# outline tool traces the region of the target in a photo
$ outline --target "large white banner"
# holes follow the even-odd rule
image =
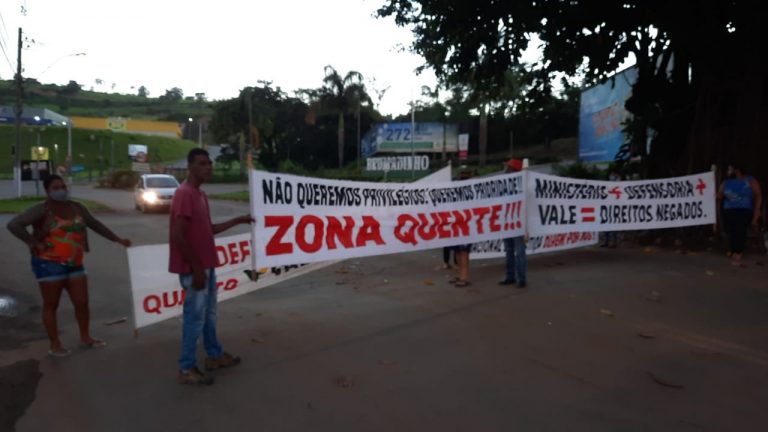
[[[528,202],[528,229],[531,236],[580,231],[605,231],[644,230],[710,224],[714,224],[716,219],[715,200],[716,187],[713,172],[682,177],[652,180],[615,182],[572,179],[530,172],[528,180],[528,189],[526,198]]]
[[[599,241],[599,232],[572,232],[568,233],[549,234],[542,236],[530,237],[526,246],[526,255],[534,255],[567,250],[596,245]],[[503,239],[473,243],[470,255],[470,260],[477,260],[506,257]]]
[[[493,177],[453,182],[423,184],[375,183],[329,180],[251,171],[251,206],[256,222],[253,226],[255,260],[259,265],[269,267],[421,250],[516,236],[524,234],[526,211],[524,207],[524,173],[507,174]]]

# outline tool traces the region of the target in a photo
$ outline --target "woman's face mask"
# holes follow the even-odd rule
[[[53,190],[49,192],[49,196],[52,200],[57,201],[63,202],[68,200],[68,193],[67,189],[60,189],[56,190]]]

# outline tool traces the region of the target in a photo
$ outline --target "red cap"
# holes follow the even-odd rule
[[[506,166],[512,170],[515,171],[521,171],[523,168],[523,161],[519,159],[511,159],[506,162]]]

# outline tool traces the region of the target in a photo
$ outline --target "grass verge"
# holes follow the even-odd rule
[[[249,202],[249,191],[237,191],[235,192],[229,192],[225,193],[213,194],[207,196],[212,199],[228,200],[244,202]]]
[[[0,199],[0,213],[19,213],[23,211],[34,204],[44,200],[46,197],[36,197],[25,196],[18,198]],[[86,206],[87,209],[93,212],[102,212],[112,210],[109,207],[98,202],[81,199],[73,200],[79,202]]]

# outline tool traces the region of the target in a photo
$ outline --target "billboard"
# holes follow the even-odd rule
[[[631,115],[624,108],[625,103],[632,93],[632,87],[636,81],[638,72],[634,66],[616,74],[601,84],[582,91],[581,97],[579,123],[579,157],[580,161],[597,162],[610,161],[614,160],[620,148],[625,142],[622,123]]]
[[[144,163],[148,162],[148,150],[146,145],[136,144],[129,144],[128,147],[129,159],[134,162]]]
[[[446,152],[456,152],[458,147],[458,126],[454,124],[448,124],[432,122],[415,124],[415,133],[412,133],[412,125],[409,121],[400,123],[375,123],[362,140],[361,144],[363,157],[368,157],[380,152],[391,153],[410,153],[412,148],[419,153],[442,153],[444,140]]]

